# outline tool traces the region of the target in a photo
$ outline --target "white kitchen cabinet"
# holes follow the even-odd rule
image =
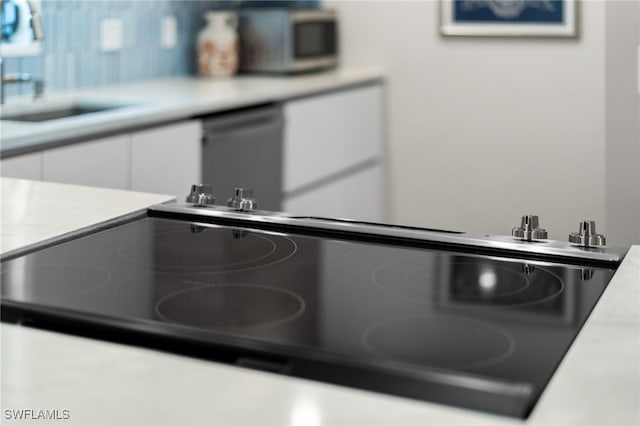
[[[385,191],[382,180],[383,170],[383,92],[381,84],[374,84],[291,101],[285,104],[284,178],[284,211],[314,215],[323,215],[372,220],[384,220]],[[365,173],[363,169],[370,168],[373,163],[375,167]],[[363,211],[369,208],[374,209],[367,213]]]
[[[129,189],[129,137],[125,134],[61,147],[43,151],[42,174],[43,180],[48,181],[110,188],[121,189]]]
[[[303,194],[284,200],[284,211],[297,215],[306,215],[335,218],[342,218],[378,222],[383,222],[385,218],[383,171],[381,165],[378,164]]]
[[[284,178],[284,190],[288,192],[380,155],[382,147],[382,85],[372,85],[286,102],[285,107],[285,118],[286,122],[284,148],[285,163]]]
[[[42,180],[42,160],[43,156],[41,152],[38,152],[9,158],[0,160],[0,172],[1,176],[6,177],[18,178],[36,180]]]
[[[2,176],[32,179],[74,184],[168,194],[182,198],[187,192],[191,184],[201,182],[201,121],[191,120],[147,130],[87,141],[2,160]]]
[[[202,124],[200,120],[191,120],[138,132],[131,133],[131,189],[137,191],[167,194],[176,196],[178,200],[183,200],[191,185],[202,180],[201,164],[202,152]]]
[[[385,193],[382,177],[384,173],[383,134],[383,94],[382,83],[372,83],[285,101],[283,105],[285,119],[282,161],[282,167],[274,162],[266,161],[283,172],[281,192],[284,209],[304,214],[336,216],[370,220],[384,220]],[[141,131],[129,131],[113,137],[82,142],[42,151],[40,164],[30,158],[32,177],[50,181],[99,186],[173,195],[182,201],[191,184],[202,182],[202,120],[186,120]],[[8,160],[18,163],[24,156]],[[264,162],[266,156],[257,159]],[[7,170],[17,168],[11,165]]]

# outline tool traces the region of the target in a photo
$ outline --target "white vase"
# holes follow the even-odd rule
[[[207,23],[204,29],[200,31],[197,42],[198,62],[198,71],[200,75],[209,77],[226,76],[235,75],[238,65],[238,43],[237,28],[238,20],[236,12],[224,11],[225,12],[207,12],[205,16]]]

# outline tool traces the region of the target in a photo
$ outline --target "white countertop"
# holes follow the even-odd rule
[[[54,239],[71,235],[80,230],[91,227],[117,217],[125,216],[145,209],[151,205],[173,201],[175,197],[167,195],[151,194],[111,189],[7,178],[0,178],[1,204],[1,227],[0,252],[5,256],[19,249],[25,249],[35,244],[45,243]]]
[[[61,416],[68,410],[69,420],[59,420],[54,424],[118,424],[331,425],[416,425],[420,424],[459,425],[639,425],[640,419],[640,246],[633,246],[529,418],[525,421],[267,373],[143,349],[64,335],[2,323],[2,423],[7,424],[32,424],[8,419],[6,409],[58,409]],[[61,217],[91,196],[85,187],[2,178],[2,250],[15,249],[16,243],[5,246],[5,238],[21,229],[28,235],[32,227],[39,230],[24,239],[28,245],[36,241],[40,232],[47,238],[73,231],[98,219],[117,215],[112,206],[127,203],[127,211],[138,210],[154,202],[155,196],[94,188],[95,197],[109,200],[87,209],[90,221],[77,212],[62,221],[53,221],[51,217]],[[17,209],[32,212],[25,216],[11,212]],[[43,192],[50,195],[44,199],[35,195]]]
[[[89,114],[37,123],[12,121],[2,121],[1,143],[0,147],[3,157],[46,148],[52,144],[93,137],[111,132],[122,131],[180,120],[199,115],[264,103],[277,102],[357,85],[380,81],[384,74],[378,69],[340,69],[320,73],[291,76],[241,76],[230,78],[179,77],[97,88],[85,89],[47,95],[43,100],[10,100],[0,111],[3,116],[57,106],[68,106],[75,103],[88,104],[125,105],[124,107],[94,114]]]

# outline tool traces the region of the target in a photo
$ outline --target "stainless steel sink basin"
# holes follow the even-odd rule
[[[75,102],[73,103],[51,105],[35,105],[29,108],[20,108],[15,110],[3,111],[0,117],[0,120],[7,121],[32,122],[35,123],[67,118],[82,115],[91,114],[108,111],[130,106],[132,104],[124,104],[81,102]]]

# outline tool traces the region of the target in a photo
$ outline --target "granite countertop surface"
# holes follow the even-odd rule
[[[6,118],[19,113],[70,107],[75,105],[117,107],[100,112],[41,122],[27,122],[3,120],[0,149],[3,158],[49,148],[57,143],[88,139],[113,132],[122,132],[232,109],[267,103],[283,101],[369,83],[382,81],[384,74],[380,70],[339,68],[335,70],[314,74],[306,74],[295,76],[241,76],[229,78],[178,77],[112,86],[71,91],[46,95],[44,99],[34,101],[27,99],[10,100],[0,111],[0,115]]]
[[[111,424],[330,425],[419,425],[639,425],[640,419],[640,246],[632,246],[620,267],[528,419],[521,420],[246,369],[144,349],[1,323],[3,424],[30,424],[16,419],[10,410],[58,410],[59,417],[68,416],[54,424]],[[151,204],[169,201],[171,197],[15,179],[0,178],[2,186],[2,254],[39,242],[70,234],[104,221],[140,210]],[[97,204],[86,203],[92,196],[104,200]],[[75,209],[73,215],[63,214]]]

